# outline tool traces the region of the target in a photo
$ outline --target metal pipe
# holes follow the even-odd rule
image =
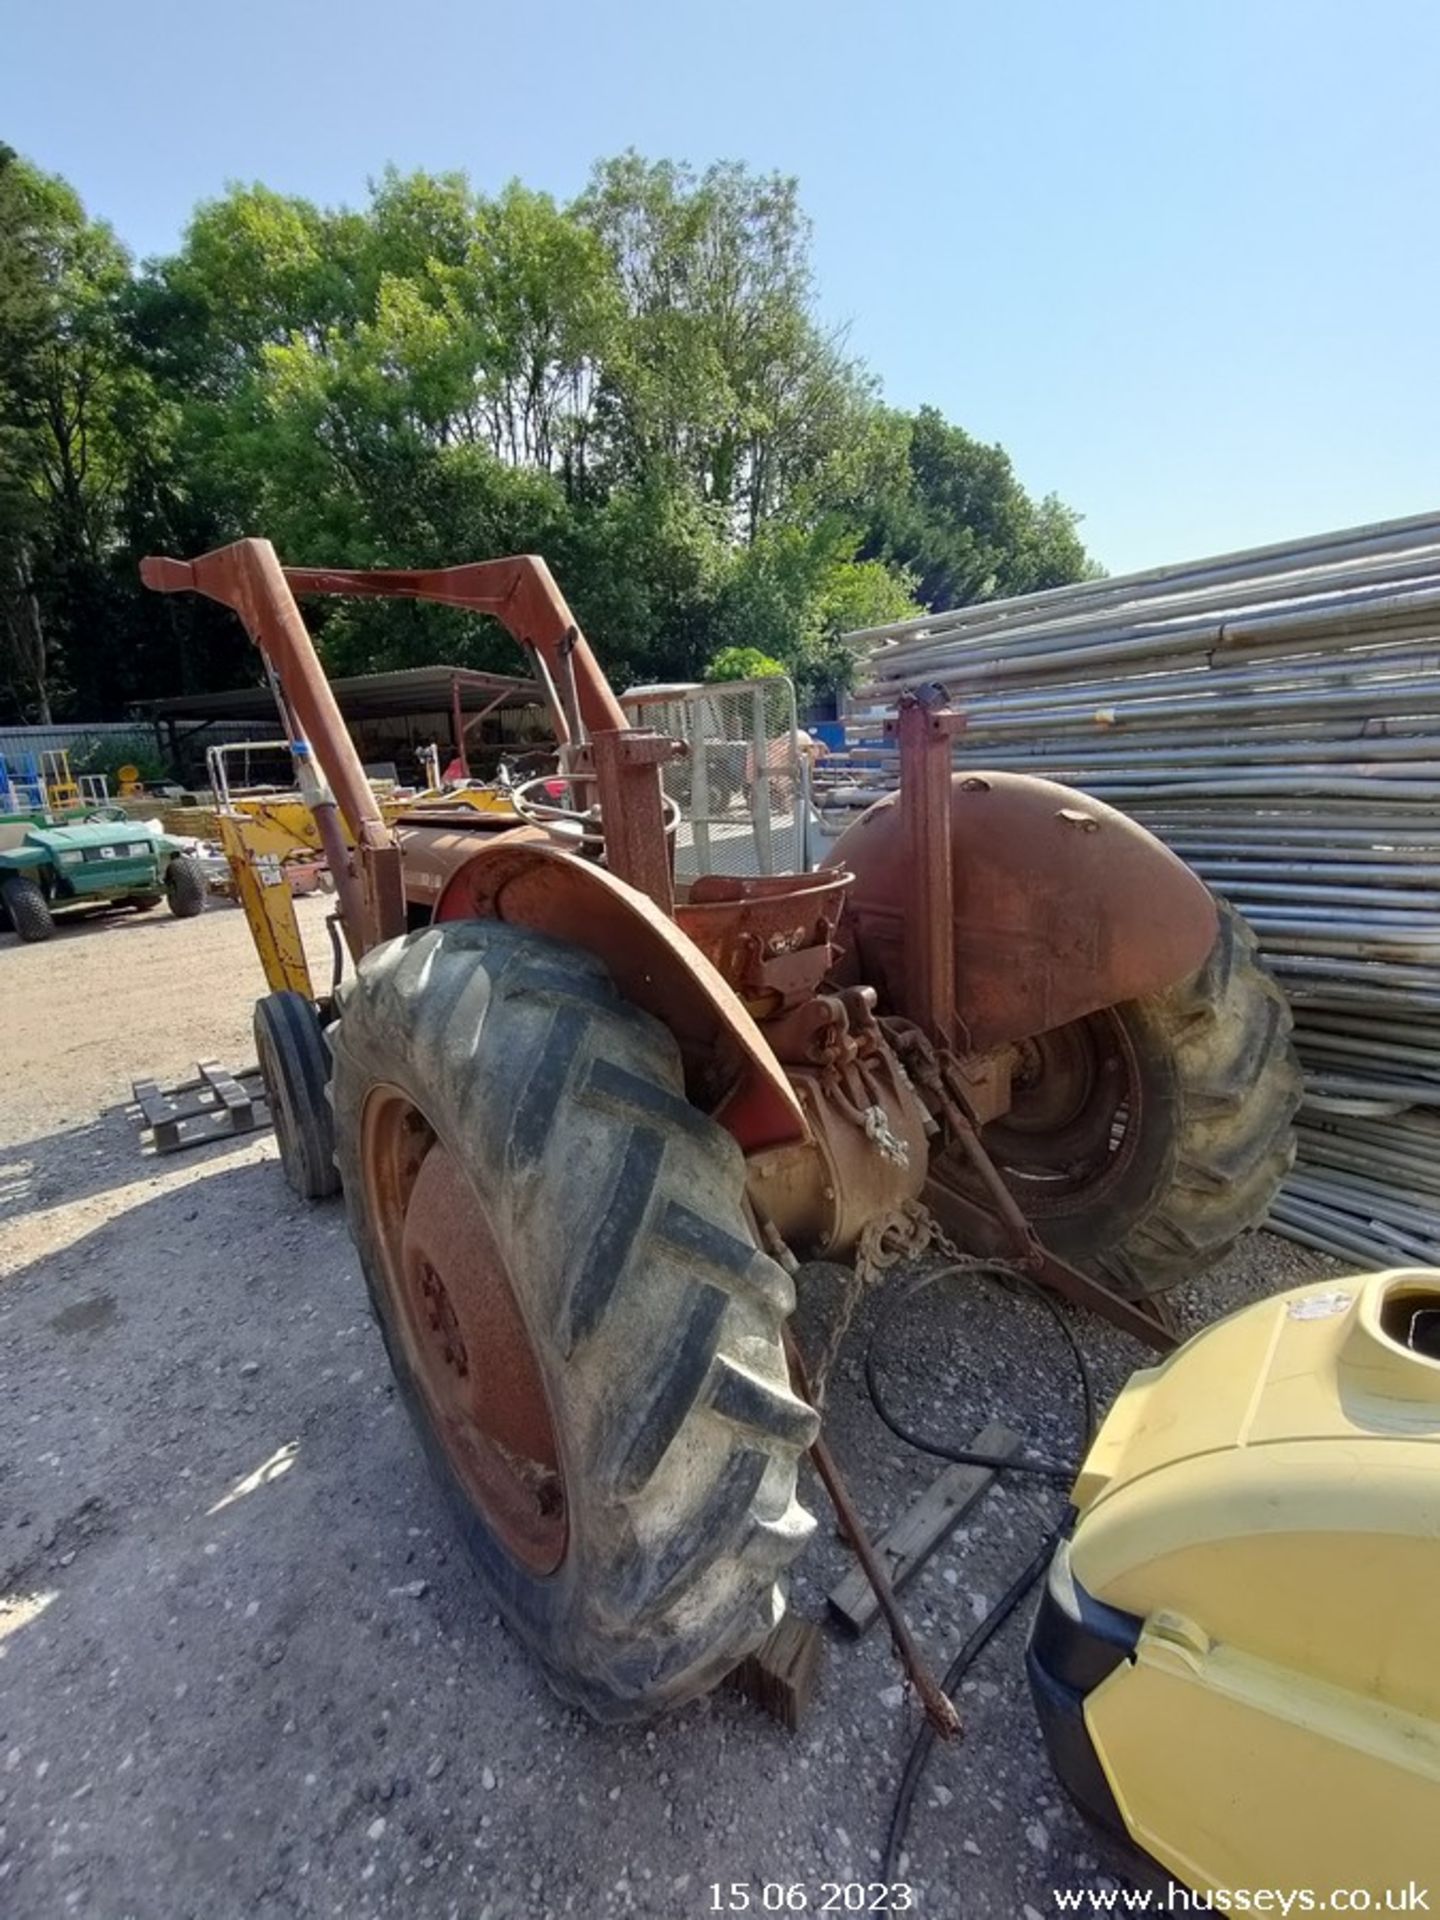
[[[957,687],[968,692],[989,680],[1019,680],[1064,670],[1069,679],[1080,679],[1097,665],[1145,659],[1170,665],[1187,658],[1200,667],[1211,665],[1215,655],[1230,652],[1258,659],[1297,653],[1319,653],[1338,640],[1362,642],[1383,632],[1434,636],[1435,588],[1424,586],[1357,601],[1353,596],[1296,604],[1244,620],[1203,617],[1191,620],[1167,620],[1130,630],[1120,623],[1077,622],[1078,631],[1054,628],[1015,631],[971,642],[944,640],[900,656],[899,650],[872,663],[875,689],[944,672],[957,677]],[[1086,625],[1092,629],[1093,643],[1086,659]],[[1065,645],[1056,645],[1056,635],[1063,632]]]
[[[1292,541],[1236,551],[1185,564],[1172,564],[1071,587],[1062,587],[960,609],[950,614],[931,614],[844,635],[847,645],[872,644],[934,630],[938,623],[979,619],[997,621],[1034,609],[1048,610],[1064,603],[1079,608],[1139,602],[1173,594],[1183,587],[1210,584],[1234,589],[1237,583],[1258,581],[1307,569],[1313,570],[1440,545],[1440,514],[1428,513]]]
[[[824,1438],[818,1431],[810,1447],[811,1460],[830,1498],[840,1525],[862,1568],[890,1630],[897,1653],[919,1697],[931,1725],[942,1738],[955,1738],[961,1731],[960,1717],[952,1702],[935,1681],[908,1624],[884,1569]],[[785,1350],[797,1390],[807,1404],[812,1404],[803,1358],[789,1327],[784,1330]]]

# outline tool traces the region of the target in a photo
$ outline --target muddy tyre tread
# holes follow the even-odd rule
[[[780,1577],[814,1529],[796,1497],[797,1459],[815,1433],[815,1416],[791,1391],[780,1332],[795,1299],[788,1274],[752,1243],[743,1212],[745,1165],[735,1141],[685,1101],[679,1052],[669,1030],[619,997],[602,965],[586,953],[521,928],[470,920],[427,928],[369,954],[343,997],[334,1039],[337,1142],[351,1226],[398,1382],[479,1567],[505,1617],[534,1650],[559,1694],[606,1721],[641,1718],[705,1691],[767,1635],[784,1611]],[[508,1255],[560,1435],[570,1526],[570,1549],[554,1574],[539,1580],[517,1566],[458,1487],[411,1378],[362,1189],[360,1141],[364,1097],[377,1082],[400,1087],[463,1162]]]
[[[34,880],[24,875],[14,875],[4,881],[2,890],[9,927],[23,943],[39,943],[51,938],[55,930],[55,922],[42,890]]]
[[[1293,1118],[1302,1096],[1302,1073],[1290,1040],[1292,1017],[1285,994],[1259,959],[1256,937],[1238,910],[1218,900],[1219,928],[1211,956],[1197,974],[1174,988],[1131,1006],[1137,1028],[1173,1059],[1174,1101],[1168,1154],[1148,1205],[1128,1222],[1119,1240],[1083,1263],[1130,1298],[1160,1294],[1182,1283],[1222,1257],[1245,1232],[1263,1224],[1275,1191],[1294,1160]]]

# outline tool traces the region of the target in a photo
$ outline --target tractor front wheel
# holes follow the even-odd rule
[[[331,1058],[315,1007],[303,995],[289,990],[272,993],[256,1003],[253,1026],[257,1057],[265,1087],[285,1179],[302,1199],[319,1199],[337,1192],[341,1181],[335,1162],[334,1122],[327,1088]]]
[[[678,1048],[669,1030],[619,997],[600,963],[582,951],[503,923],[459,921],[431,927],[369,953],[347,990],[333,1038],[336,1133],[350,1224],[401,1393],[495,1605],[539,1659],[559,1694],[605,1720],[637,1719],[710,1688],[775,1626],[784,1606],[778,1578],[814,1528],[796,1499],[797,1460],[816,1432],[815,1414],[791,1392],[781,1335],[794,1295],[788,1274],[755,1244],[744,1210],[745,1163],[732,1138],[686,1102]]]
[[[43,891],[34,880],[24,875],[16,875],[7,879],[0,890],[11,928],[22,942],[31,943],[41,942],[51,938],[55,930],[55,922]]]
[[[1289,1038],[1291,1019],[1285,996],[1257,958],[1255,937],[1235,909],[1220,901],[1218,937],[1208,961],[1195,975],[1168,991],[1107,1009],[1022,1043],[1014,1075],[1012,1109],[984,1130],[983,1142],[1047,1246],[1131,1299],[1161,1295],[1219,1258],[1243,1231],[1261,1224],[1294,1155],[1292,1120],[1301,1095],[1301,1072]]]
[[[191,856],[177,855],[170,862],[165,871],[165,888],[167,901],[171,914],[178,918],[194,917],[202,912],[206,904],[207,888],[206,871],[201,862]]]

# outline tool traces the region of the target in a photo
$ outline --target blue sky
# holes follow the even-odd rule
[[[1033,491],[1056,491],[1082,511],[1090,547],[1114,571],[1440,505],[1440,384],[1437,380],[1440,11],[1431,0],[1229,0],[969,5],[968,0],[773,0],[704,5],[563,0],[500,8],[451,0],[349,0],[349,4],[13,0],[0,54],[0,137],[70,180],[141,256],[173,245],[194,202],[241,178],[331,202],[356,202],[383,165],[466,170],[484,187],[517,175],[564,198],[581,186],[592,159],[632,145],[651,157],[728,158],[796,174],[813,220],[819,303],[901,406],[930,401],[979,436],[1004,442]]]

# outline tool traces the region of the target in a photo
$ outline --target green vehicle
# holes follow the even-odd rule
[[[44,941],[54,933],[57,914],[107,907],[127,907],[143,913],[165,899],[172,914],[183,919],[201,913],[208,893],[204,864],[182,850],[180,843],[150,826],[123,818],[62,825],[29,825],[14,845],[0,845],[0,923],[26,942]]]

